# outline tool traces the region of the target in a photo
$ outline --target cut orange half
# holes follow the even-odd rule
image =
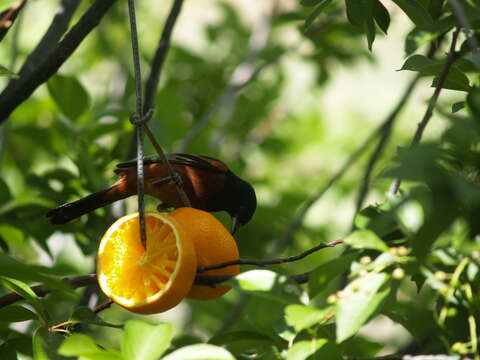
[[[194,244],[197,257],[197,263],[199,267],[203,267],[220,264],[226,262],[239,259],[239,251],[235,239],[220,221],[213,215],[205,211],[188,207],[184,207],[175,210],[169,214],[182,225],[187,231]],[[187,298],[198,300],[213,300],[225,294],[231,289],[230,286],[222,285],[214,287],[199,285],[194,285],[187,295]],[[240,265],[232,265],[227,267],[203,272],[199,275],[237,275],[240,271]]]
[[[139,228],[139,216],[137,212],[125,216],[116,221],[107,231],[103,237],[100,244],[97,257],[97,273],[99,285],[104,293],[117,304],[131,311],[144,314],[148,314],[166,311],[179,303],[191,289],[196,274],[197,262],[194,245],[184,227],[169,214],[154,212],[145,213],[146,233],[147,237],[145,249],[141,242]]]

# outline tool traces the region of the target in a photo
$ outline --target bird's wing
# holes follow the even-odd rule
[[[227,173],[229,170],[225,164],[219,160],[206,156],[194,155],[192,154],[176,153],[166,155],[168,159],[171,164],[195,167],[196,168],[200,168],[208,171],[220,173]],[[122,172],[130,168],[136,168],[137,163],[136,160],[129,161],[117,164],[115,172]],[[149,156],[144,159],[144,165],[156,163],[162,163],[161,159],[157,156]]]

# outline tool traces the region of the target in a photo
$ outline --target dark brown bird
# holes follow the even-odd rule
[[[208,211],[226,211],[232,218],[232,234],[242,225],[245,225],[252,217],[257,205],[255,192],[251,184],[237,177],[222,161],[206,156],[177,153],[166,155],[174,171],[180,176],[183,188],[191,203],[192,207]],[[137,175],[136,160],[118,164],[115,173],[121,177],[117,182],[108,188],[92,194],[80,199],[60,206],[48,212],[46,216],[52,224],[63,224],[94,210],[130,196],[137,194]],[[176,189],[175,185],[168,181],[168,173],[166,167],[157,156],[144,158],[144,169],[145,193],[162,200],[162,208],[183,206]]]

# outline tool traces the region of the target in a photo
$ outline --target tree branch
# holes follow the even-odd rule
[[[75,25],[41,63],[35,69],[32,73],[22,76],[18,79],[12,79],[6,89],[0,95],[0,123],[6,120],[12,112],[34,92],[36,88],[48,80],[73,53],[90,32],[100,23],[100,21],[116,0],[96,0]]]
[[[447,78],[450,69],[453,64],[458,57],[458,52],[455,50],[458,37],[461,28],[459,26],[453,33],[449,53],[447,59],[443,68],[438,78],[438,82],[433,94],[429,102],[428,106],[424,115],[422,119],[418,125],[417,124],[417,129],[411,142],[410,147],[417,145],[421,140],[425,129],[429,122],[433,114],[433,110],[435,107],[444,84]],[[396,179],[392,185],[390,191],[391,194],[396,194],[401,184],[401,179]]]
[[[41,63],[42,59],[46,58],[51,50],[56,46],[66,31],[75,12],[81,0],[62,0],[62,1],[49,27],[44,35],[33,51],[29,54],[20,71],[20,77],[32,72],[35,70],[37,64]]]
[[[388,142],[394,123],[400,112],[408,101],[420,79],[420,75],[413,78],[397,105],[385,121],[384,126],[380,131],[383,134],[368,162],[361,188],[358,195],[355,214],[359,212],[368,193],[371,175],[375,165]],[[441,36],[437,42],[432,42],[426,55],[429,59],[433,57],[437,51],[440,43],[444,36]]]
[[[199,269],[199,273],[207,270],[214,269],[223,268],[228,266],[237,264],[262,266],[278,264],[289,262],[297,261],[315,252],[328,247],[333,247],[344,242],[341,240],[337,240],[329,243],[320,244],[296,256],[285,258],[266,260],[246,260],[239,259],[238,261],[225,263]],[[97,278],[95,274],[68,277],[63,279],[73,289],[97,284]],[[234,277],[231,275],[197,275],[193,284],[213,286]],[[24,299],[16,293],[10,293],[0,297],[0,308],[7,306]],[[43,297],[50,293],[50,289],[43,285],[38,285],[31,288],[38,297]],[[292,280],[301,283],[308,281],[308,273],[291,275]],[[104,304],[100,305],[100,312],[102,309],[101,305],[109,306],[108,301]]]
[[[313,253],[325,248],[334,247],[339,244],[343,243],[343,240],[338,240],[327,243],[323,243],[316,246],[298,255],[284,258],[279,258],[267,260],[240,259],[210,266],[200,267],[197,269],[197,273],[201,273],[209,270],[213,270],[223,268],[234,265],[254,265],[261,266],[274,265],[297,261],[302,259]]]
[[[145,99],[143,112],[147,113],[149,109],[153,107],[154,99],[164,62],[169,49],[171,36],[174,26],[179,15],[183,4],[183,0],[175,0],[172,6],[164,27],[153,58],[149,76],[145,86]]]

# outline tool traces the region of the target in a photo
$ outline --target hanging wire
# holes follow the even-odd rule
[[[135,8],[134,0],[128,0],[129,17],[130,23],[134,73],[136,98],[136,112],[132,114],[130,120],[136,127],[137,153],[137,180],[138,206],[140,225],[140,235],[143,246],[146,247],[145,213],[144,198],[145,193],[144,186],[144,159],[143,136],[143,125],[148,119],[143,116],[142,103],[141,77],[140,60],[138,45],[138,39],[136,23]]]
[[[132,115],[130,120],[136,127],[137,157],[137,180],[138,202],[140,225],[140,232],[142,244],[146,247],[145,214],[144,197],[145,193],[144,182],[144,153],[143,140],[144,136],[143,131],[145,130],[151,142],[165,166],[169,175],[165,180],[169,180],[176,188],[179,196],[184,206],[191,206],[189,199],[181,185],[181,179],[179,175],[175,173],[159,143],[156,140],[153,134],[147,124],[153,113],[152,109],[148,110],[146,114],[143,113],[142,98],[140,58],[139,54],[138,39],[135,8],[134,0],[128,0],[129,18],[130,22],[134,72],[136,99],[136,111]]]

